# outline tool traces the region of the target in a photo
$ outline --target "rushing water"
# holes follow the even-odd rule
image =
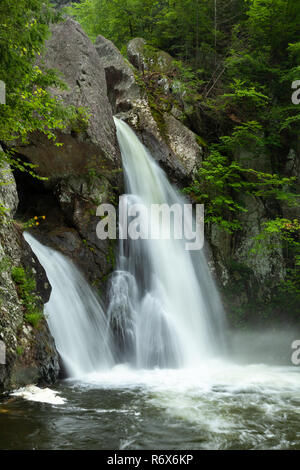
[[[205,366],[190,370],[138,370],[119,365],[108,372],[90,375],[74,381],[65,381],[55,387],[68,402],[61,405],[37,403],[14,398],[12,402],[0,404],[0,448],[15,449],[190,449],[300,449],[300,401],[299,372],[297,368],[259,365],[239,366],[224,362],[208,362]]]
[[[213,355],[224,341],[225,326],[223,309],[216,289],[212,280],[203,251],[192,252],[185,249],[186,240],[168,236],[169,218],[155,218],[150,209],[152,204],[172,206],[176,204],[183,213],[184,200],[168,181],[166,176],[128,125],[121,120],[115,119],[122,158],[127,196],[123,199],[123,203],[129,213],[133,204],[140,204],[146,209],[145,213],[140,212],[139,224],[149,229],[159,239],[120,240],[118,269],[113,276],[110,295],[109,318],[117,333],[118,355],[120,360],[125,359],[140,368],[155,367],[185,367],[201,363]],[[175,217],[173,221],[173,234],[180,233],[182,220]],[[127,217],[124,221],[120,219],[120,233],[127,233],[124,227]],[[190,223],[186,218],[184,224]]]
[[[113,358],[110,352],[111,348],[109,335],[107,329],[107,323],[105,315],[99,300],[83,276],[72,262],[60,253],[48,247],[44,246],[29,233],[25,233],[24,236],[46,271],[52,290],[49,302],[45,305],[45,314],[51,333],[54,338],[57,349],[63,361],[68,375],[77,376],[99,369],[104,369],[113,365]]]
[[[183,241],[163,240],[120,241],[118,267],[111,280],[109,308],[106,315],[99,300],[76,267],[62,255],[42,245],[27,233],[26,238],[45,269],[52,287],[51,298],[44,311],[59,352],[71,377],[52,388],[59,394],[31,387],[0,403],[0,449],[276,449],[300,449],[300,391],[299,368],[285,365],[278,366],[262,364],[257,358],[251,363],[249,351],[243,350],[245,338],[236,343],[237,349],[234,362],[223,349],[225,323],[221,304],[202,252],[194,254],[184,250]],[[119,141],[122,153],[127,192],[126,203],[141,202],[145,205],[166,202],[170,204],[184,202],[134,134],[125,123],[116,120]],[[268,335],[256,334],[248,340],[252,356]],[[284,340],[285,356],[282,364],[288,364],[290,338]],[[271,336],[271,357],[277,363],[273,351],[279,351]],[[243,351],[249,360],[240,364]],[[264,350],[260,359],[267,358]],[[147,222],[153,224],[151,217]]]

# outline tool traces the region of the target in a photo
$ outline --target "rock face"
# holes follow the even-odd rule
[[[120,157],[111,107],[108,100],[105,72],[95,48],[78,23],[69,18],[65,22],[57,24],[52,27],[52,36],[46,44],[46,52],[42,62],[46,68],[55,68],[62,74],[62,78],[68,86],[68,90],[53,89],[52,93],[68,105],[85,108],[90,115],[88,126],[83,123],[78,123],[63,133],[58,133],[58,141],[64,145],[58,148],[45,137],[38,135],[33,135],[31,139],[32,143],[19,150],[28,157],[32,163],[38,165],[38,171],[41,176],[62,177],[72,174],[81,174],[92,167],[100,168],[104,165],[110,169],[118,167],[120,163]]]
[[[162,113],[156,121],[147,100],[141,100],[136,102],[133,110],[125,115],[121,115],[126,121],[135,131],[155,159],[167,173],[171,180],[179,186],[183,186],[188,183],[201,163],[202,157],[202,149],[197,142],[196,135],[180,122],[168,113]]]
[[[101,36],[96,39],[96,48],[102,64],[105,68],[110,100],[113,110],[133,128],[154,157],[167,172],[171,179],[180,185],[189,180],[201,162],[202,149],[198,144],[195,134],[174,117],[164,111],[158,112],[152,108],[148,99],[146,90],[139,86],[135,75],[138,71],[128,64],[114,44]],[[155,51],[149,50],[147,58],[143,59],[145,52],[145,41],[137,37],[128,44],[128,56],[133,65],[140,71],[147,62],[147,70],[153,67],[161,73],[172,66],[173,59],[162,51]],[[144,65],[140,66],[140,60]]]
[[[8,210],[8,215],[1,218],[0,225],[0,339],[6,346],[6,364],[0,364],[0,392],[11,390],[30,383],[51,383],[56,380],[59,372],[58,357],[53,340],[48,329],[45,318],[41,318],[37,325],[33,326],[26,319],[26,309],[20,293],[20,289],[13,278],[12,273],[14,267],[26,269],[26,275],[35,277],[36,289],[35,293],[37,305],[42,313],[44,303],[49,300],[51,289],[44,270],[22,236],[22,232],[12,219],[18,203],[18,196],[14,178],[8,167],[1,168],[0,195],[1,202]]]
[[[96,38],[95,46],[101,61],[101,63],[105,70],[107,84],[108,94],[114,113],[116,113],[129,110],[132,106],[133,102],[141,98],[141,92],[139,87],[136,82],[132,68],[125,60],[118,49],[114,45],[113,43],[100,35]]]
[[[146,43],[146,41],[142,38],[134,38],[128,43],[127,48],[127,54],[130,61],[135,68],[142,72],[145,68],[147,64],[146,63],[144,56],[144,50]]]
[[[19,149],[20,153],[38,166],[37,172],[48,179],[45,185],[55,197],[58,204],[55,209],[52,201],[43,209],[47,214],[47,222],[39,237],[47,244],[59,249],[59,239],[62,244],[62,251],[73,259],[84,270],[90,281],[98,286],[103,278],[113,269],[112,247],[108,241],[101,241],[96,238],[96,226],[99,220],[96,216],[97,206],[102,203],[110,203],[118,197],[115,187],[122,187],[120,176],[121,168],[120,154],[112,110],[108,97],[105,69],[95,48],[78,23],[69,18],[64,22],[52,26],[52,36],[46,44],[46,51],[40,66],[58,69],[69,90],[52,89],[51,92],[66,104],[85,108],[90,115],[88,126],[78,122],[63,132],[57,132],[57,138],[63,145],[59,148],[40,135],[32,135],[30,144]],[[33,216],[34,202],[30,213],[29,207],[23,207],[23,214],[29,218]],[[28,188],[22,199],[29,199],[32,188]],[[43,192],[38,189],[36,198],[44,197]],[[21,177],[20,186],[25,187]],[[70,238],[71,229],[74,236]]]
[[[127,52],[128,58],[135,68],[142,72],[149,70],[162,73],[170,72],[174,67],[173,63],[174,59],[171,55],[164,51],[155,49],[147,45],[147,42],[142,38],[134,38],[128,43],[127,48]]]

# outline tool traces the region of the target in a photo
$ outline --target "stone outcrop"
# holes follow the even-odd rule
[[[111,41],[100,35],[96,38],[95,46],[101,61],[101,63],[105,70],[107,84],[108,96],[114,113],[130,110],[135,101],[141,98],[141,91],[136,82],[132,66],[125,60],[120,52]]]
[[[46,52],[39,66],[50,69],[57,68],[68,88],[68,90],[52,89],[52,94],[57,97],[66,105],[72,105],[78,108],[84,108],[89,114],[88,124],[79,121],[63,132],[57,132],[57,141],[64,144],[60,147],[56,147],[53,142],[40,135],[31,135],[31,143],[18,150],[31,161],[38,166],[37,170],[40,175],[53,178],[82,174],[92,167],[99,168],[105,166],[109,169],[118,167],[120,163],[120,156],[111,107],[107,97],[107,89],[105,72],[95,48],[78,23],[69,18],[64,23],[55,24],[52,28],[52,37],[46,42]]]
[[[67,90],[51,89],[52,94],[60,99],[63,104],[83,108],[90,114],[87,126],[82,122],[76,122],[63,132],[57,131],[57,141],[63,144],[60,148],[42,135],[32,135],[30,144],[19,148],[19,152],[37,166],[37,173],[48,180],[43,184],[54,196],[58,204],[54,207],[52,199],[43,209],[47,214],[47,222],[37,235],[47,244],[59,249],[61,240],[61,251],[72,258],[84,271],[91,282],[98,286],[103,278],[113,269],[113,250],[108,241],[101,241],[96,238],[96,226],[99,221],[95,214],[98,204],[114,201],[118,196],[115,187],[122,188],[120,154],[112,110],[108,97],[105,69],[94,46],[77,22],[68,18],[63,23],[55,24],[52,28],[52,37],[47,41],[45,54],[39,67],[54,68],[58,70],[67,86]],[[28,219],[36,214],[25,205],[22,209]],[[44,197],[40,189],[36,197]],[[24,182],[20,177],[20,186],[24,188]],[[25,192],[22,199],[31,197]]]
[[[141,70],[139,63],[140,57],[138,52],[145,41],[140,38],[132,40],[128,46],[128,56],[132,63],[131,67],[111,41],[99,36],[96,41],[95,45],[106,74],[110,100],[113,110],[133,128],[154,157],[166,171],[172,180],[183,186],[192,176],[201,163],[202,149],[198,144],[195,134],[187,128],[184,124],[162,109],[161,113],[152,108],[145,89],[139,85],[136,76]],[[154,67],[162,72],[172,66],[172,58],[167,54],[169,60],[163,60],[165,54],[161,51],[148,51],[147,68]],[[138,70],[134,71],[134,65]]]
[[[129,60],[135,68],[142,72],[149,70],[156,72],[162,73],[170,73],[175,67],[173,63],[174,61],[173,57],[165,51],[159,50],[149,46],[146,41],[142,38],[134,38],[128,43],[127,48],[127,54]]]
[[[7,210],[7,215],[1,217],[0,226],[0,339],[6,346],[6,364],[0,364],[0,392],[11,390],[30,383],[52,383],[57,379],[59,371],[58,356],[45,319],[43,316],[35,327],[26,320],[26,310],[18,287],[12,276],[13,267],[23,268],[27,274],[34,277],[36,284],[36,297],[38,306],[42,312],[44,303],[49,300],[51,289],[44,270],[23,238],[21,229],[12,219],[18,204],[18,196],[14,178],[8,166],[1,169],[0,192],[0,198],[1,202]]]

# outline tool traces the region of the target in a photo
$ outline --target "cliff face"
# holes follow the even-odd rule
[[[78,263],[89,279],[99,289],[102,281],[113,268],[113,247],[111,242],[98,240],[96,236],[96,226],[99,220],[96,216],[96,210],[99,204],[117,202],[117,191],[114,189],[122,184],[120,155],[112,111],[107,95],[107,88],[104,68],[94,46],[82,30],[79,24],[68,18],[65,22],[52,26],[52,36],[46,45],[46,52],[41,62],[40,67],[53,68],[59,71],[68,88],[64,90],[53,89],[52,93],[66,104],[85,109],[89,116],[88,122],[80,119],[63,132],[57,132],[57,142],[64,144],[59,147],[39,135],[32,135],[30,144],[18,149],[21,155],[37,166],[37,174],[48,179],[46,184],[36,184],[18,174],[17,182],[23,195],[23,202],[18,211],[19,217],[28,218],[46,213],[46,221],[36,233],[43,242],[61,251]]]
[[[31,383],[52,383],[57,379],[59,371],[58,356],[45,319],[42,314],[44,304],[49,300],[51,289],[44,270],[23,238],[21,229],[13,219],[18,203],[18,196],[13,175],[9,167],[5,166],[1,170],[0,198],[7,211],[7,215],[1,216],[0,233],[0,340],[5,344],[6,352],[6,364],[0,364],[0,393],[9,390]],[[30,286],[25,288],[26,281],[30,281]]]

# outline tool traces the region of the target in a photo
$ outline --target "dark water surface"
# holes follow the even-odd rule
[[[185,371],[171,370],[135,371],[120,365],[110,372],[95,374],[77,381],[64,381],[53,388],[67,401],[60,405],[29,401],[16,397],[0,402],[0,449],[153,449],[300,449],[300,377],[298,368],[288,367],[274,367],[262,365],[240,366],[218,363],[201,369]]]

